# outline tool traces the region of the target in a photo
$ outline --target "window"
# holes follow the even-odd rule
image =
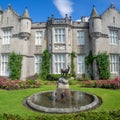
[[[38,31],[36,32],[35,45],[42,45],[42,31]]]
[[[84,31],[78,31],[77,33],[78,45],[84,45],[85,43],[85,36]]]
[[[110,30],[110,44],[114,45],[118,45],[118,31],[116,30]]]
[[[41,61],[41,56],[39,55],[35,55],[35,73],[40,73],[40,69]]]
[[[110,72],[113,73],[118,73],[119,71],[119,56],[117,55],[110,55]]]
[[[57,54],[53,56],[55,57],[54,58],[55,62],[54,61],[55,67],[55,72],[56,74],[60,74],[61,72],[62,67],[64,70],[66,66],[65,67],[66,63],[66,59],[64,54]]]
[[[7,45],[10,44],[11,34],[11,30],[4,30],[3,33],[3,45]]]
[[[1,54],[1,71],[0,69],[1,73],[1,76],[9,76],[8,62],[8,54]]]
[[[65,28],[55,28],[55,43],[65,43]]]
[[[80,55],[78,56],[77,57],[77,70],[78,74],[81,74],[81,76],[84,72],[85,74],[85,59],[84,61],[85,57],[81,55]]]

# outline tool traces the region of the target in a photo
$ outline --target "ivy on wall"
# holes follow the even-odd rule
[[[12,80],[19,79],[20,79],[21,74],[22,60],[22,55],[14,53],[15,52],[13,52],[9,54],[9,60],[8,65],[10,72],[10,77]]]
[[[46,79],[48,75],[50,72],[50,54],[48,50],[47,49],[45,50],[44,51],[42,55],[41,67],[41,71],[40,76],[43,78],[41,79]]]
[[[100,78],[101,79],[106,79],[110,78],[110,72],[109,65],[110,67],[109,59],[109,55],[105,52],[103,53],[99,53],[96,57],[97,64],[99,72]]]
[[[75,77],[75,71],[74,58],[76,57],[75,52],[72,51],[71,56],[71,73],[70,71],[71,76]]]
[[[90,51],[88,56],[85,57],[85,63],[87,67],[92,64],[95,58],[92,53],[92,51]]]
[[[105,52],[101,53],[97,53],[99,54],[95,56],[92,54],[92,51],[90,51],[88,56],[85,57],[85,63],[88,69],[89,64],[90,65],[92,65],[94,60],[98,61],[97,62],[97,67],[99,71],[99,75],[100,79],[106,79],[110,78],[110,74],[109,65],[110,67],[109,59],[109,55]]]

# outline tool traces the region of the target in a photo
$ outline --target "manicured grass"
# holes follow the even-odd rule
[[[43,115],[46,113],[41,113],[33,111],[29,109],[24,106],[23,107],[22,101],[28,96],[29,96],[34,93],[42,91],[54,90],[56,89],[56,85],[43,85],[39,88],[30,89],[16,90],[7,91],[5,90],[0,90],[0,114],[6,113],[11,114],[17,114],[21,116],[34,116]],[[95,94],[100,97],[102,98],[103,102],[101,106],[95,110],[93,110],[93,112],[96,111],[100,112],[101,111],[109,111],[116,110],[120,108],[120,90],[111,90],[96,88],[83,88],[78,85],[72,85],[70,86],[71,90],[77,90],[86,92],[90,93]]]

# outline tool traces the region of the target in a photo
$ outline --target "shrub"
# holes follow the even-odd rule
[[[25,88],[23,89],[28,88],[35,88],[40,87],[40,82],[33,80],[24,81],[16,80],[8,80],[4,78],[0,78],[0,88],[8,90],[18,89],[22,89]]]
[[[37,116],[28,116],[24,117],[19,115],[9,114],[4,113],[3,115],[0,115],[1,120],[119,120],[120,116],[120,110],[114,110],[116,111],[105,112],[107,111],[97,112],[82,112],[73,114],[69,114],[55,115],[56,114],[52,115],[54,114],[51,115],[45,114]]]
[[[77,80],[80,81],[91,80],[90,76],[87,74],[82,74],[82,76],[81,77],[77,77]]]
[[[120,78],[116,77],[118,78],[116,78],[112,80],[95,80],[91,82],[92,81],[86,81],[84,82],[84,86],[89,87],[97,87],[101,88],[114,89],[120,89]]]
[[[60,74],[50,74],[47,76],[47,80],[54,81],[58,81],[61,76]]]

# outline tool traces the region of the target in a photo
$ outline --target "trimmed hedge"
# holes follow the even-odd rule
[[[0,115],[0,120],[119,120],[120,118],[120,109],[118,110],[108,112],[102,111],[104,112],[84,112],[80,113],[76,114],[78,113],[68,114],[63,114],[59,115],[55,114],[42,114],[39,116],[28,116],[24,118],[23,117],[18,115],[6,114],[6,113],[2,115]]]

